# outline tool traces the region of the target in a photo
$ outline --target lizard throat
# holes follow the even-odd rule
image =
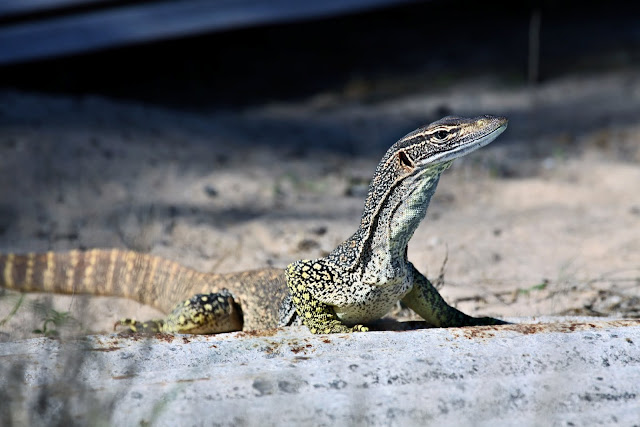
[[[431,199],[436,190],[437,185],[441,174],[448,166],[450,162],[443,168],[423,171],[412,180],[407,191],[408,196],[403,197],[393,210],[391,214],[388,233],[389,248],[397,256],[405,253],[408,243],[421,222],[425,217]]]
[[[431,199],[436,189],[441,173],[448,168],[451,161],[420,170],[400,183],[395,190],[391,192],[387,200],[386,207],[379,212],[379,217],[371,239],[371,254],[364,268],[364,282],[369,283],[384,284],[393,283],[403,279],[406,274],[407,256],[407,246],[415,231],[425,216]]]

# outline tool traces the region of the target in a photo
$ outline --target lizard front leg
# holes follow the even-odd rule
[[[430,324],[437,327],[452,327],[509,324],[507,322],[489,317],[476,318],[468,315],[447,304],[429,280],[423,275],[410,263],[409,264],[413,272],[414,282],[413,287],[410,291],[401,301],[422,317]]]
[[[287,283],[291,296],[292,301],[303,324],[307,326],[313,334],[332,333],[367,332],[368,328],[362,325],[349,326],[340,321],[332,307],[328,304],[322,302],[313,296],[312,287],[327,287],[336,286],[332,282],[331,275],[322,264],[317,261],[303,260],[292,263],[286,269]]]

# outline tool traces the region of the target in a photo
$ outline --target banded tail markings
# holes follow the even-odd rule
[[[24,280],[25,285],[32,286],[34,282],[34,270],[36,258],[36,253],[28,253],[26,256],[26,264]]]
[[[46,254],[46,267],[43,273],[42,282],[44,292],[52,292],[55,288],[55,268],[56,270],[55,253],[52,251],[48,251]]]
[[[85,266],[84,271],[82,282],[82,289],[85,290],[91,289],[92,286],[96,286],[94,279],[98,254],[98,250],[93,249],[89,251],[84,253]]]
[[[180,272],[180,267],[177,263],[169,262],[170,266],[169,273],[167,280],[168,283],[176,283],[178,276]]]
[[[115,274],[116,264],[118,260],[120,251],[116,249],[111,249],[109,255],[109,264],[106,277],[106,283],[104,289],[104,294],[109,295],[113,293],[113,285],[115,278]]]
[[[157,272],[158,270],[158,266],[161,260],[161,259],[153,255],[150,267],[150,268],[147,269],[148,275],[145,275],[145,282],[149,284],[149,286],[155,286]]]
[[[7,283],[7,287],[15,289],[23,288],[29,290],[33,289],[33,282],[29,283],[26,282],[28,266],[30,257],[27,255],[10,255],[7,256],[3,277]]]
[[[97,295],[108,295],[151,300],[154,305],[158,304],[155,300],[159,289],[174,289],[174,284],[167,282],[168,271],[176,264],[161,258],[131,251],[94,249],[86,251],[49,252],[22,254],[0,254],[0,286],[28,292],[39,291],[55,293],[87,293]],[[189,287],[187,282],[183,287]]]
[[[149,304],[154,305],[159,298],[166,286],[172,287],[174,285],[164,281],[164,277],[159,277],[159,266],[163,260],[156,256],[151,256],[151,261],[146,263],[147,265],[145,269],[145,276],[143,280],[142,286],[145,290],[141,292],[140,298],[145,298],[150,301]]]
[[[5,257],[3,272],[3,277],[5,285],[10,288],[14,286],[13,273],[14,262],[15,254],[7,254]]]
[[[76,277],[78,262],[79,264],[80,252],[77,250],[72,250],[68,252],[69,258],[69,262],[68,266],[64,269],[66,277],[66,283],[65,292],[70,294],[74,293],[75,275]]]
[[[122,293],[124,297],[129,298],[133,296],[130,291],[129,286],[133,281],[133,274],[135,270],[136,253],[132,251],[126,251],[124,255],[125,261],[124,283],[121,287]]]

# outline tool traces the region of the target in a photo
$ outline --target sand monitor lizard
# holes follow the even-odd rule
[[[474,118],[447,117],[411,132],[392,145],[378,165],[370,185],[359,227],[355,233],[324,258],[296,261],[283,270],[269,269],[227,274],[202,273],[156,256],[118,249],[0,255],[0,285],[15,290],[110,295],[131,298],[169,313],[164,319],[140,322],[127,318],[120,323],[132,329],[176,333],[216,333],[237,330],[265,329],[302,321],[313,333],[335,333],[369,330],[364,325],[383,316],[400,300],[434,326],[445,327],[498,324],[506,322],[488,317],[473,318],[448,305],[427,278],[419,272],[407,258],[407,245],[426,212],[442,172],[456,159],[490,143],[507,128],[507,118],[486,115]]]

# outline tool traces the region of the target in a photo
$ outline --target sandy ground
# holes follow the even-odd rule
[[[116,247],[158,254],[205,271],[234,271],[271,266],[283,267],[293,260],[324,255],[352,233],[358,224],[367,184],[380,157],[395,140],[416,127],[450,112],[462,115],[503,114],[511,119],[509,130],[490,146],[456,162],[444,175],[426,219],[411,241],[409,257],[418,268],[435,279],[447,253],[446,283],[441,292],[450,303],[471,314],[510,317],[575,314],[640,317],[640,71],[624,70],[597,75],[565,77],[534,87],[504,86],[485,78],[374,104],[347,103],[337,94],[326,94],[299,103],[266,105],[240,111],[187,112],[94,97],[49,96],[12,92],[0,92],[0,250],[14,252]],[[146,307],[115,298],[49,297],[38,295],[21,300],[18,293],[5,292],[0,300],[0,340],[11,340],[35,336],[34,328],[107,333],[121,316],[143,318],[159,314]],[[68,310],[74,319],[59,327],[45,320]]]

